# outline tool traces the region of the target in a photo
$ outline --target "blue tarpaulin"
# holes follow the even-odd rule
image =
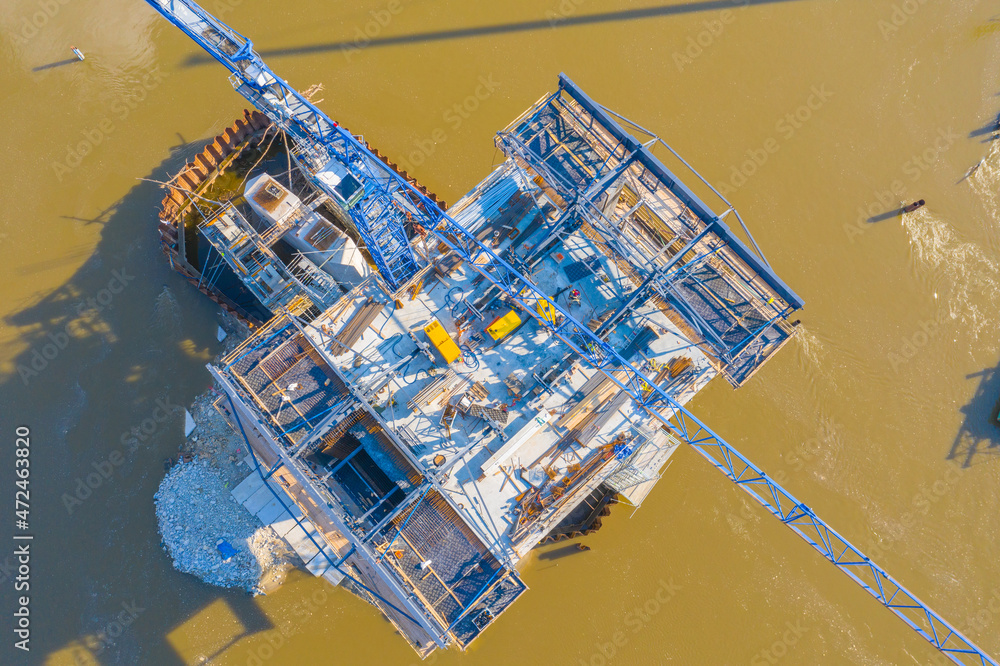
[[[217,543],[217,548],[223,558],[223,562],[227,562],[238,553],[233,546],[223,539],[219,539]]]

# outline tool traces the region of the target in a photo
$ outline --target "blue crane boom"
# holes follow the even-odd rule
[[[150,1],[151,5],[232,72],[231,82],[238,91],[283,130],[296,140],[296,154],[312,168],[302,170],[311,175],[314,186],[344,204],[381,276],[393,291],[398,289],[416,274],[419,268],[405,229],[405,221],[419,215],[416,204],[408,195],[412,188],[353,135],[330,119],[283,79],[274,75],[253,50],[252,42],[216,19],[193,2],[165,0],[161,2]]]
[[[815,513],[714,432],[586,325],[581,324],[553,299],[398,174],[388,168],[362,143],[272,72],[254,51],[251,42],[189,0],[146,0],[154,8],[231,71],[233,87],[297,141],[297,152],[312,168],[311,173],[325,173],[325,162],[339,159],[366,190],[363,199],[349,211],[384,281],[396,290],[420,269],[410,248],[404,224],[411,219],[425,228],[572,350],[626,392],[676,437],[685,442],[850,578],[956,664],[1000,664],[823,521]],[[315,177],[315,185],[343,200],[349,199],[326,178]],[[540,315],[536,306],[542,300],[561,315],[561,319]]]

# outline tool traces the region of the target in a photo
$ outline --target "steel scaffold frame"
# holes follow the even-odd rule
[[[385,171],[387,180],[405,194],[424,227],[487,279],[591,365],[632,396],[634,400],[678,438],[692,446],[712,464],[838,568],[955,663],[967,664],[963,657],[971,655],[979,665],[998,663],[825,523],[812,510],[771,479],[762,470],[722,439],[664,390],[555,302],[397,173]],[[358,162],[376,158],[355,137],[338,126],[265,66],[250,43],[189,0],[146,1],[234,73],[242,83],[236,88],[277,123],[311,148],[341,146],[341,151]],[[178,6],[231,40],[232,55],[210,43],[177,15]],[[536,313],[535,305],[542,298],[564,318],[559,325]],[[370,207],[385,230],[395,222],[407,248],[406,235],[397,216],[387,221],[384,206],[378,209]],[[248,78],[237,62],[244,60],[254,64],[258,78]],[[750,261],[787,290],[766,264]],[[392,284],[401,275],[388,266],[382,277]],[[281,100],[266,100],[261,90],[276,91],[281,92]],[[728,233],[724,238],[739,251],[748,249]],[[351,212],[360,228],[372,229],[367,220],[357,221],[357,213]],[[561,75],[560,88],[576,86]],[[674,183],[686,196],[695,197],[679,183]],[[289,97],[300,112],[292,113]],[[616,371],[624,373],[623,381],[613,376]],[[791,290],[793,304],[801,305]]]
[[[271,71],[255,52],[251,41],[188,0],[147,0],[156,10],[233,73],[230,79],[236,89],[283,130],[297,140],[301,153],[317,168],[334,157],[361,181],[366,189],[364,197],[347,210],[382,276],[392,289],[397,289],[414,275],[419,268],[404,227],[407,214],[417,215],[416,205],[405,199],[409,184],[380,160],[355,136],[331,120],[304,96]],[[306,169],[315,185],[335,199],[346,198],[331,185],[313,174],[313,169]]]

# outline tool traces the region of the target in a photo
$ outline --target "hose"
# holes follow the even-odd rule
[[[463,359],[466,365],[474,370],[478,370],[480,366],[479,360],[468,345],[461,345],[460,350],[463,355]]]
[[[445,301],[447,306],[452,307],[455,303],[452,297],[453,294],[458,291],[462,291],[464,289],[461,287],[454,287],[448,291],[446,295]]]
[[[394,336],[396,339],[392,344],[390,348],[393,353],[398,357],[402,356],[397,352],[396,347],[401,340],[405,337],[402,333],[399,333]]]
[[[379,329],[378,332],[379,337],[383,336],[382,335],[382,331],[394,313],[396,308],[396,302],[394,298],[392,301],[392,309],[383,323]]]

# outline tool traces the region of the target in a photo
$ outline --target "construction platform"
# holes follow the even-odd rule
[[[651,413],[668,418],[718,374],[740,386],[794,333],[788,318],[802,302],[736,234],[713,212],[652,154],[656,138],[637,138],[618,119],[563,76],[558,91],[544,97],[496,137],[507,159],[429,229],[415,221],[425,204],[380,190],[344,165],[309,146],[294,149],[301,180],[258,175],[248,184],[245,200],[209,210],[198,230],[224,265],[273,317],[211,371],[231,399],[262,479],[240,490],[260,513],[299,537],[303,559],[314,573],[337,579],[377,605],[422,656],[448,644],[465,648],[527,589],[516,571],[528,552],[570,519],[594,513],[584,503],[611,495],[639,507],[679,442]],[[357,225],[359,209],[400,219],[406,246],[391,237],[393,260],[377,256],[374,233]]]

